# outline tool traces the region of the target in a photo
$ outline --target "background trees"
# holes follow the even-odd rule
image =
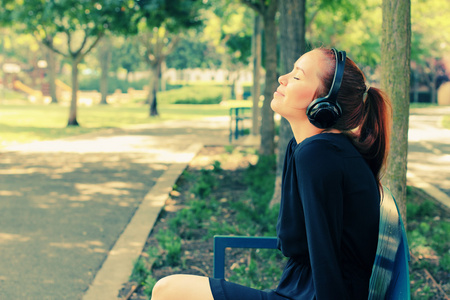
[[[268,155],[275,153],[275,125],[270,105],[273,92],[276,88],[278,75],[287,72],[295,59],[311,47],[322,46],[333,46],[346,50],[349,56],[359,63],[372,85],[380,85],[381,80],[395,80],[380,74],[380,62],[383,67],[387,60],[381,57],[394,46],[388,41],[381,48],[382,22],[382,0],[295,1],[285,0],[216,0],[163,1],[147,0],[77,1],[73,0],[45,1],[32,0],[26,1],[0,0],[0,24],[11,27],[7,32],[3,29],[0,43],[1,55],[35,66],[37,61],[47,57],[51,77],[54,69],[57,74],[69,62],[72,66],[72,99],[68,125],[77,125],[77,106],[78,66],[92,69],[92,73],[104,74],[101,81],[105,82],[108,72],[117,74],[120,69],[127,75],[138,70],[151,70],[153,74],[149,93],[150,115],[157,115],[156,92],[160,89],[158,81],[164,60],[170,68],[225,68],[232,72],[249,66],[250,49],[254,15],[264,20],[262,51],[262,67],[265,71],[264,104],[262,109],[261,154]],[[429,1],[411,0],[411,16],[412,40],[411,59],[414,63],[413,76],[424,87],[428,87],[434,102],[436,66],[449,50],[450,35],[446,29],[450,28],[449,3],[445,0],[433,0]],[[282,158],[286,141],[290,136],[290,130],[283,119],[280,123],[278,153]],[[409,102],[409,88],[392,86],[403,93],[402,106]],[[101,47],[97,44],[109,32],[114,32],[109,43]],[[94,47],[103,63],[92,60]],[[107,88],[101,83],[102,99],[105,103]],[[51,53],[60,53],[53,67]],[[409,62],[402,62],[403,72],[408,72]],[[41,45],[45,45],[54,52],[43,53]],[[145,58],[149,64],[145,67],[140,58]],[[404,144],[402,149],[392,150],[404,154]],[[233,83],[233,74],[226,86]],[[383,85],[390,85],[394,83],[384,81]],[[107,65],[110,55],[111,59],[109,67]],[[385,71],[391,74],[395,70]],[[249,13],[252,8],[255,14]],[[408,130],[404,127],[398,130]]]
[[[3,24],[19,24],[18,29],[31,34],[41,43],[56,53],[60,54],[70,60],[72,68],[72,97],[68,121],[68,126],[77,126],[78,65],[83,59],[97,44],[107,31],[112,31],[133,33],[135,30],[132,22],[135,11],[134,2],[130,0],[90,1],[69,0],[53,1],[28,0],[21,3],[10,0],[1,0]],[[57,46],[54,42],[54,36],[60,36],[65,43]]]
[[[200,10],[206,5],[200,0],[166,0],[162,1],[148,0],[139,0],[137,3],[140,9],[139,13],[142,21],[139,27],[140,45],[142,48],[142,54],[152,73],[147,100],[150,104],[149,116],[158,116],[157,103],[157,95],[161,74],[161,67],[166,58],[173,50],[184,30],[201,25]]]
[[[277,85],[277,63],[278,59],[277,50],[277,30],[275,17],[278,7],[278,0],[271,0],[267,1],[261,0],[241,0],[241,2],[255,10],[255,12],[261,15],[263,23],[263,38],[264,44],[263,49],[264,65],[266,73],[265,76],[264,100],[261,112],[262,119],[261,126],[261,143],[259,151],[261,155],[273,155],[275,152],[275,146],[274,137],[275,133],[274,114],[270,107],[270,104],[272,97]]]

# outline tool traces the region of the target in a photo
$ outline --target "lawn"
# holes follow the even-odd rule
[[[57,139],[91,132],[114,127],[124,127],[139,124],[146,124],[171,120],[193,120],[206,117],[223,116],[228,116],[230,107],[237,106],[249,106],[251,101],[229,101],[225,104],[196,105],[192,104],[164,104],[159,106],[160,117],[148,117],[149,106],[133,103],[125,105],[112,105],[80,106],[78,110],[77,119],[80,125],[79,127],[66,127],[70,108],[60,105],[43,105],[23,104],[2,104],[0,111],[0,147],[17,143]]]

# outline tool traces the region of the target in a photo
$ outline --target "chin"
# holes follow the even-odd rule
[[[280,114],[279,110],[280,110],[277,104],[278,104],[276,99],[272,99],[270,106],[273,111],[279,114]]]

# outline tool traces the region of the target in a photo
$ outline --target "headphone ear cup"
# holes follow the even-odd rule
[[[326,101],[314,101],[310,105],[307,110],[307,116],[310,122],[315,126],[322,129],[329,128],[335,124],[340,117],[342,113],[341,109],[339,104]]]

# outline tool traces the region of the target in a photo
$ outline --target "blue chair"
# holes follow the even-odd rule
[[[377,250],[369,286],[369,300],[379,300],[377,299],[410,300],[410,295],[409,264],[410,258],[408,245],[404,226],[396,203],[390,191],[385,187],[383,187],[380,215],[379,236]],[[256,248],[277,249],[277,237],[221,236],[214,236],[214,278],[224,278],[225,260],[225,248]]]

